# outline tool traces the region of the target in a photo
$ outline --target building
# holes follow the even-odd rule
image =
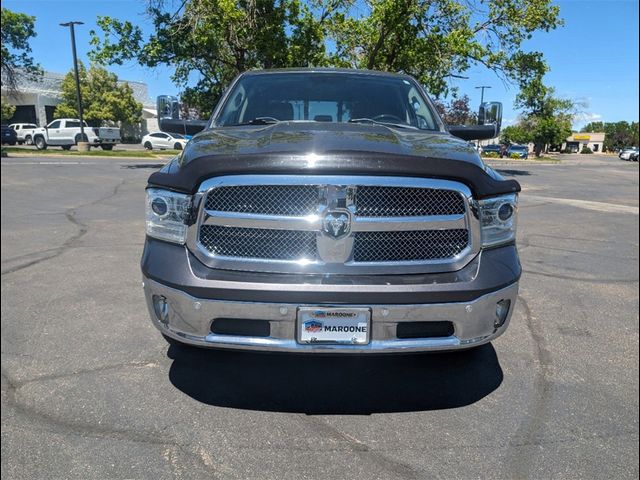
[[[583,148],[588,147],[595,153],[602,153],[604,149],[605,133],[603,132],[586,132],[584,133],[575,133],[570,136],[562,146],[562,151],[569,150],[577,153],[581,152]]]
[[[55,108],[61,101],[62,82],[65,74],[46,71],[37,81],[23,78],[19,83],[16,93],[11,93],[2,88],[2,96],[9,103],[16,106],[16,110],[9,123],[33,123],[43,127],[53,120]],[[119,83],[127,83],[131,86],[135,99],[143,105],[143,123],[139,126],[131,128],[131,132],[122,132],[123,138],[129,134],[133,136],[158,130],[157,115],[155,103],[149,96],[147,86],[144,82],[130,81],[122,81]]]

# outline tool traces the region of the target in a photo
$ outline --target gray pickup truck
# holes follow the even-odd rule
[[[146,241],[141,264],[146,301],[153,323],[171,344],[270,351],[324,353],[380,353],[454,350],[474,347],[493,340],[505,331],[515,306],[521,269],[515,244],[519,183],[505,179],[484,163],[468,141],[498,137],[502,112],[499,102],[480,105],[479,126],[445,126],[422,87],[410,76],[369,71],[330,69],[249,71],[239,76],[225,92],[205,129],[193,137],[181,154],[149,178],[146,193]]]

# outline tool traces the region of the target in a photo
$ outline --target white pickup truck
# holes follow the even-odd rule
[[[69,150],[72,146],[77,144],[82,141],[80,122],[78,119],[67,119],[63,118],[54,120],[44,127],[33,130],[33,142],[38,150],[43,150],[50,146],[60,146],[65,150]],[[100,147],[105,150],[111,150],[120,140],[120,129],[113,127],[99,127],[95,128],[89,127],[84,121],[84,131],[85,141],[93,146]]]

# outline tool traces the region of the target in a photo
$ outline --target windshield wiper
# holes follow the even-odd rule
[[[273,117],[266,116],[262,117],[257,117],[245,122],[240,123],[231,125],[230,126],[254,125],[262,125],[275,124],[280,122],[279,120]]]
[[[375,124],[394,127],[399,128],[403,128],[414,129],[418,130],[418,128],[412,125],[390,122],[379,121],[369,118],[364,117],[362,118],[353,118],[348,121],[348,123],[364,123]]]

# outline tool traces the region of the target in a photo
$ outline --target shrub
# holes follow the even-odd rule
[[[511,153],[509,157],[509,158],[514,159],[519,159],[521,158],[519,154],[515,153]]]
[[[582,148],[581,153],[582,154],[591,154],[594,152],[588,147],[586,146]]]
[[[500,155],[496,152],[486,152],[488,153],[483,153],[482,156],[488,158],[499,158]]]

